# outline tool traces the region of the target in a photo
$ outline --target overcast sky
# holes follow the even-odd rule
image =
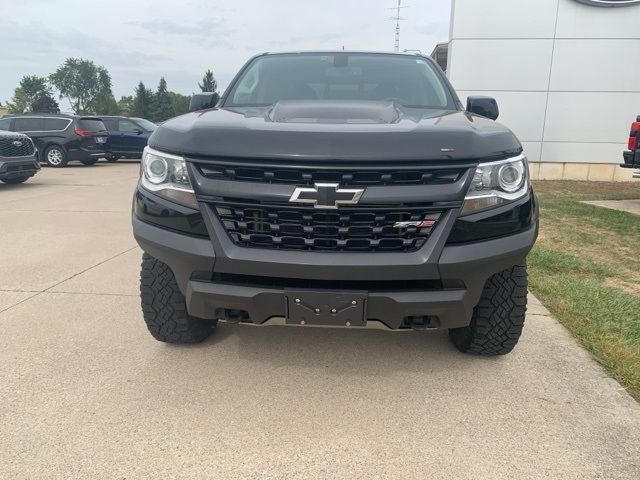
[[[394,0],[109,0],[101,2],[66,0],[0,0],[0,103],[9,100],[21,77],[26,74],[49,75],[68,57],[82,57],[104,66],[112,75],[114,96],[131,95],[138,81],[142,80],[147,86],[156,89],[160,76],[164,76],[170,89],[187,95],[193,93],[207,68],[212,69],[221,88],[225,88],[234,74],[251,55],[267,51],[333,49],[393,50],[395,27],[392,20]],[[401,15],[406,19],[401,23],[401,49],[418,49],[428,54],[437,42],[448,40],[450,0],[403,0],[408,6]]]

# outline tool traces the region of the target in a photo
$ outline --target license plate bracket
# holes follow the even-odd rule
[[[366,291],[348,291],[350,292],[291,290],[285,290],[285,297],[287,316],[286,320],[287,324],[304,325],[347,326],[366,326],[366,302],[368,294]]]

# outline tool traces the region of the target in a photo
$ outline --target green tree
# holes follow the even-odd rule
[[[100,115],[115,115],[119,114],[119,110],[118,105],[112,92],[112,85],[111,78],[108,72],[103,66],[97,67],[97,94],[87,107],[88,113]]]
[[[117,101],[118,110],[120,115],[129,116],[134,116],[134,96],[123,96]]]
[[[189,106],[191,97],[183,95],[178,92],[168,92],[174,109],[175,115],[181,115],[189,111]]]
[[[213,73],[209,68],[203,77],[202,82],[198,84],[202,92],[209,92],[213,93],[217,92],[217,82],[214,77]]]
[[[157,91],[154,95],[150,110],[150,119],[155,122],[161,122],[175,116],[175,111],[167,88],[167,84],[165,78],[161,77]]]
[[[14,91],[13,99],[6,104],[11,113],[21,113],[26,111],[30,111],[32,106],[36,100],[42,96],[52,96],[51,88],[48,84],[46,77],[39,77],[35,75],[27,75],[22,78],[18,86]]]
[[[45,92],[41,92],[40,96],[34,100],[31,106],[31,111],[39,113],[60,113],[59,105],[52,95]]]
[[[25,112],[28,108],[28,100],[26,95],[24,91],[21,87],[16,87],[12,100],[8,101],[6,105],[9,113],[21,113]]]
[[[133,106],[130,115],[143,118],[149,118],[150,116],[151,105],[153,101],[153,94],[150,90],[146,88],[142,81],[140,81],[134,92]]]
[[[91,109],[95,107],[96,97],[102,92],[104,92],[104,81],[101,85],[100,75],[106,73],[108,78],[108,72],[102,67],[98,67],[91,61],[83,59],[73,58],[67,58],[64,63],[48,78],[60,93],[60,98],[67,98],[71,104],[72,108],[76,113],[81,114],[90,113]],[[110,77],[109,79],[109,91],[110,89]]]

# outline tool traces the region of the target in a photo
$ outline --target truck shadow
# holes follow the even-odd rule
[[[447,330],[422,332],[399,332],[379,330],[284,327],[279,326],[256,327],[244,325],[234,325],[221,322],[215,334],[202,347],[216,348],[237,345],[237,358],[248,366],[295,367],[311,370],[319,369],[341,375],[370,376],[382,376],[397,371],[413,371],[423,373],[427,370],[450,370],[456,366],[465,369],[467,365],[475,364],[479,361],[495,362],[496,358],[490,359],[463,355],[449,342]]]

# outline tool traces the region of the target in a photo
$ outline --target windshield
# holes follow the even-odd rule
[[[320,52],[268,55],[256,58],[233,86],[224,106],[260,106],[271,105],[281,100],[350,100],[393,101],[407,107],[450,109],[455,109],[455,103],[440,75],[429,61],[420,57],[409,55],[350,53],[325,54]]]
[[[144,131],[149,132],[153,132],[157,125],[148,120],[141,118],[132,118]]]

